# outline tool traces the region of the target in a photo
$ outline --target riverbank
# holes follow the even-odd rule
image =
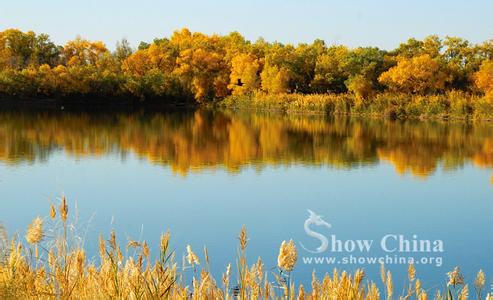
[[[442,94],[424,96],[420,95],[381,93],[365,100],[348,93],[344,94],[291,94],[271,95],[261,92],[237,96],[232,95],[221,101],[219,105],[229,108],[263,110],[275,110],[287,113],[311,113],[333,115],[356,115],[374,117],[384,117],[394,119],[450,119],[473,120],[493,120],[493,101],[485,97],[457,91],[453,91]]]
[[[453,91],[434,95],[418,95],[398,93],[379,93],[367,99],[362,99],[350,93],[332,94],[301,94],[297,93],[287,94],[271,94],[258,91],[243,95],[232,95],[210,102],[199,103],[185,99],[175,98],[155,98],[143,100],[132,97],[64,97],[60,98],[38,97],[0,97],[0,109],[45,110],[107,111],[131,111],[143,109],[150,111],[191,110],[202,108],[212,109],[219,108],[261,111],[271,111],[289,114],[349,115],[364,117],[396,119],[449,120],[476,121],[493,121],[493,100],[485,96],[457,91]]]

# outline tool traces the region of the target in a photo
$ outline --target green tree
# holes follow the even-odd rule
[[[468,41],[461,38],[453,37],[446,37],[444,41],[444,49],[443,57],[448,70],[447,70],[451,77],[449,86],[454,89],[467,89],[470,85],[473,73],[477,71],[481,63],[477,51],[474,47],[471,47]]]
[[[114,54],[118,61],[122,62],[127,58],[133,53],[133,50],[129,43],[127,39],[122,39],[116,43],[116,48]]]
[[[349,77],[348,62],[348,58],[350,54],[350,50],[344,46],[332,46],[317,57],[314,73],[314,78],[311,85],[314,92],[332,92],[339,93],[347,91],[345,82]]]
[[[347,57],[346,62],[348,78],[345,82],[347,89],[362,98],[367,98],[372,95],[377,91],[383,89],[379,82],[378,78],[382,73],[388,69],[387,65],[385,61],[386,52],[375,47],[360,47],[351,51]]]
[[[30,65],[38,65],[47,64],[51,66],[54,66],[59,63],[59,59],[61,48],[50,41],[49,36],[45,34],[36,35],[34,32],[30,31],[25,33],[16,29],[8,29],[0,33],[0,67],[6,68],[7,67],[17,69],[25,68]]]

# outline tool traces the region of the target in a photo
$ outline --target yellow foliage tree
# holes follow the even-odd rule
[[[153,69],[157,69],[170,74],[173,70],[175,62],[175,58],[168,52],[164,48],[159,45],[155,44],[151,44],[148,48],[139,50],[132,54],[127,58],[124,61],[122,65],[122,70],[127,74],[133,75],[142,76],[149,71]]]
[[[179,56],[177,59],[177,66],[174,71],[174,74],[178,75],[185,85],[190,85],[196,100],[203,101],[209,98],[218,97],[223,97],[227,95],[227,89],[229,73],[222,54],[216,51],[200,48],[192,49],[194,48],[181,51]]]
[[[50,41],[49,36],[45,34],[35,34],[33,31],[23,32],[17,29],[7,29],[7,30],[0,32],[0,68],[9,68],[18,69],[45,64],[52,66],[58,63],[59,53],[60,48]]]
[[[63,53],[68,65],[73,66],[96,65],[98,62],[104,55],[110,53],[104,44],[104,43],[99,41],[93,42],[78,37],[76,40],[70,41],[64,46]]]
[[[379,82],[387,86],[392,90],[400,92],[413,93],[426,93],[444,89],[446,83],[449,79],[446,73],[442,69],[439,63],[428,54],[424,54],[416,57],[408,58],[403,58],[399,60],[396,66],[381,74],[379,78]]]
[[[192,91],[196,100],[202,102],[208,99],[225,97],[228,93],[228,87],[230,68],[225,57],[225,51],[222,38],[216,35],[209,36],[201,33],[191,33],[187,28],[175,32],[169,41],[174,49],[178,49],[179,53],[176,59],[176,64],[172,74],[177,76],[183,86]]]
[[[232,62],[230,78],[230,83],[228,87],[234,95],[239,95],[251,92],[259,88],[259,77],[258,73],[260,68],[260,63],[258,59],[254,56],[250,54],[239,54],[232,59]]]
[[[147,49],[142,49],[144,50],[139,50],[132,54],[127,58],[123,61],[122,68],[125,74],[135,75],[138,76],[142,76],[152,68],[150,61],[149,55]]]
[[[32,53],[31,44],[33,43],[35,36],[34,32],[31,31],[26,33],[16,29],[7,29],[7,30],[0,32],[0,68],[21,68],[25,66],[29,59]]]
[[[317,57],[314,72],[314,77],[312,85],[317,92],[343,92],[346,88],[344,83],[348,76],[347,67],[347,59],[350,53],[349,49],[344,46],[334,46],[327,49],[326,53],[321,54]]]
[[[372,84],[373,83],[364,76],[360,74],[347,79],[349,80],[346,83],[348,90],[353,93],[356,97],[355,101],[356,99],[357,104],[362,104],[363,100],[367,99],[375,94]]]
[[[289,71],[283,67],[279,67],[268,64],[266,64],[263,69],[260,75],[261,77],[261,86],[263,90],[271,94],[278,94],[285,93],[289,92]]]
[[[479,71],[475,73],[474,78],[475,83],[476,87],[485,93],[489,98],[493,98],[493,60],[488,60],[490,61],[484,61],[481,66]]]

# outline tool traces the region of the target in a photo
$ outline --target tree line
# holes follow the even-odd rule
[[[342,45],[327,45],[323,40],[316,40],[310,44],[303,43],[296,46],[258,39],[254,42],[246,40],[241,34],[234,32],[224,36],[193,33],[186,29],[176,31],[168,38],[158,38],[149,43],[143,42],[134,50],[125,39],[118,42],[114,51],[110,51],[101,41],[91,41],[78,37],[62,46],[54,44],[46,34],[9,29],[0,33],[0,95],[19,97],[71,97],[75,96],[112,98],[127,97],[139,99],[175,99],[202,103],[224,98],[230,95],[244,95],[260,91],[272,95],[289,93],[310,94],[334,94],[349,93],[360,99],[370,99],[379,93],[386,92],[424,95],[444,93],[452,89],[493,98],[493,40],[474,45],[463,38],[430,36],[422,40],[412,38],[390,51],[372,47],[349,48]]]

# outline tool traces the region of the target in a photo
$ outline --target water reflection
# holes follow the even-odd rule
[[[116,154],[125,159],[126,154],[133,153],[155,164],[170,166],[175,173],[185,175],[189,172],[212,168],[225,168],[232,172],[239,172],[246,164],[261,169],[265,166],[299,164],[311,166],[325,165],[340,168],[350,168],[387,161],[391,163],[399,174],[409,173],[424,179],[439,168],[449,171],[455,170],[470,162],[479,167],[493,168],[493,126],[487,123],[469,124],[462,122],[450,123],[378,120],[349,118],[329,118],[318,116],[284,116],[276,114],[260,114],[200,110],[193,112],[148,113],[144,112],[131,113],[33,112],[0,112],[0,161],[10,164],[30,163],[47,160],[55,151],[61,151],[78,158]]]

